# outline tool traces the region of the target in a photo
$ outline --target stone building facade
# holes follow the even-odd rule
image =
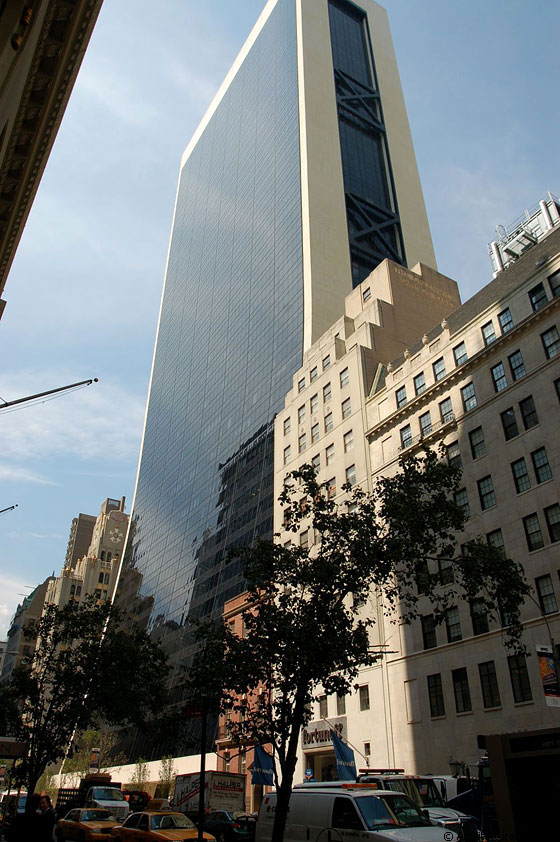
[[[376,665],[361,672],[358,690],[344,699],[322,697],[314,714],[314,725],[343,718],[346,738],[356,751],[357,764],[447,774],[460,763],[473,768],[480,755],[476,735],[549,726],[557,720],[560,698],[545,696],[537,653],[551,651],[560,634],[560,445],[560,232],[558,206],[552,198],[552,224],[544,226],[514,257],[498,266],[494,279],[461,307],[453,281],[421,265],[411,272],[386,261],[346,298],[345,315],[309,349],[275,424],[275,498],[280,492],[288,472],[311,462],[335,499],[344,481],[370,488],[377,478],[397,472],[401,455],[444,444],[448,460],[464,470],[457,501],[469,514],[460,544],[479,534],[523,565],[535,596],[523,606],[524,640],[530,657],[511,656],[504,647],[503,616],[493,620],[462,603],[451,609],[443,625],[433,626],[428,603],[420,605],[423,618],[410,624],[390,624],[375,598],[363,610],[377,616],[371,642],[388,652]],[[302,737],[299,777],[310,766],[318,779],[328,777],[335,757],[329,743],[311,746]],[[304,545],[314,543],[311,529],[294,538]],[[274,527],[282,533],[282,510],[277,506]],[[445,587],[449,571],[433,569]]]

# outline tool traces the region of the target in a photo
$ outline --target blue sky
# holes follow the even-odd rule
[[[79,512],[96,514],[104,498],[125,496],[132,502],[142,425],[180,158],[186,144],[264,4],[264,0],[157,0],[105,0],[99,19],[31,213],[4,293],[8,303],[0,328],[0,395],[7,400],[97,375],[99,384],[40,405],[1,415],[0,508],[18,503],[18,509],[0,516],[0,640],[22,593],[62,566],[71,520]],[[464,300],[492,278],[486,248],[498,223],[509,224],[550,190],[560,194],[557,39],[560,28],[560,3],[544,0],[530,7],[526,0],[386,0],[439,268],[458,281]]]

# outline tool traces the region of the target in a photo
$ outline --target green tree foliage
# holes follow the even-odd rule
[[[20,778],[32,792],[45,768],[63,756],[75,730],[86,731],[100,720],[112,725],[132,724],[143,728],[163,709],[167,699],[165,687],[168,670],[166,657],[160,647],[141,629],[126,630],[120,626],[121,613],[108,603],[99,605],[91,600],[78,605],[70,603],[61,608],[51,605],[46,607],[42,617],[27,628],[24,633],[29,639],[38,638],[36,650],[13,673],[9,683],[1,687],[0,694],[10,703],[2,715],[6,732],[28,743],[28,753],[17,768]]]
[[[174,791],[176,772],[172,755],[161,758],[159,773],[158,796],[164,798],[171,798]]]
[[[135,764],[135,770],[132,775],[131,783],[133,783],[138,790],[144,791],[148,782],[148,772],[147,761],[139,757]]]
[[[294,534],[311,525],[316,539],[311,547],[264,542],[242,551],[248,586],[248,602],[243,614],[246,633],[237,639],[223,630],[209,632],[209,640],[222,637],[222,658],[213,643],[208,687],[202,689],[203,675],[197,676],[200,692],[215,696],[217,683],[223,683],[222,710],[233,707],[244,715],[232,718],[230,729],[238,744],[270,744],[280,771],[273,840],[280,842],[283,836],[301,729],[310,720],[312,704],[321,693],[344,695],[351,689],[362,667],[370,665],[382,656],[372,645],[370,633],[377,611],[367,609],[373,597],[387,616],[409,623],[419,615],[420,600],[429,604],[437,622],[442,622],[447,609],[461,600],[479,599],[490,617],[495,615],[499,603],[510,619],[505,642],[515,649],[520,647],[520,607],[529,590],[521,566],[481,540],[470,541],[459,553],[456,538],[464,523],[464,516],[453,500],[460,481],[460,472],[429,450],[423,456],[403,458],[397,476],[379,479],[371,494],[346,485],[344,501],[329,500],[325,487],[318,484],[311,465],[291,474],[292,480],[279,499],[284,511],[286,529]],[[443,586],[438,574],[438,562],[449,559],[454,581]]]

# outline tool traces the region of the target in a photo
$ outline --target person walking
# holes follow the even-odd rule
[[[53,832],[56,821],[56,817],[49,795],[40,795],[39,810],[37,825],[37,842],[52,842]]]

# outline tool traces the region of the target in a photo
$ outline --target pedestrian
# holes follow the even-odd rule
[[[34,794],[27,798],[25,812],[20,813],[16,812],[8,830],[5,835],[8,842],[33,842],[45,839],[51,841],[51,837],[43,837],[39,828],[40,812],[40,794]]]
[[[49,795],[40,795],[39,810],[37,826],[37,842],[51,842],[56,818]]]

